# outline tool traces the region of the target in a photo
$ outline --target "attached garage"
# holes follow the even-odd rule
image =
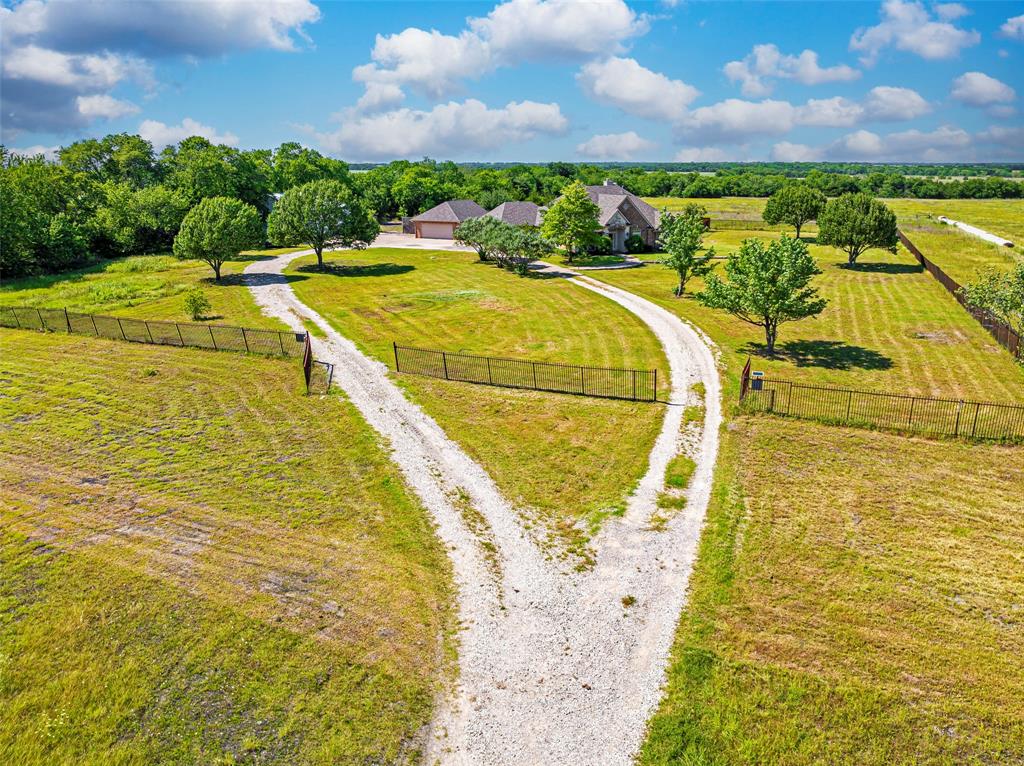
[[[457,224],[451,223],[421,222],[415,222],[416,236],[419,238],[452,239]]]
[[[471,218],[481,217],[486,214],[485,210],[472,200],[451,200],[442,203],[412,218],[416,238],[442,239],[447,240],[453,239],[454,232],[460,223]]]

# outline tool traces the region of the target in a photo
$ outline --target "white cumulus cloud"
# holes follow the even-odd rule
[[[752,52],[743,59],[727,63],[722,70],[730,80],[740,82],[742,94],[752,97],[763,97],[772,93],[772,79],[791,79],[806,85],[814,85],[830,82],[855,80],[860,77],[860,72],[844,64],[822,68],[818,62],[818,54],[812,50],[804,50],[798,55],[784,55],[775,44],[754,45]]]
[[[76,100],[79,112],[88,119],[114,119],[139,113],[140,109],[137,105],[131,102],[117,99],[107,94],[100,94],[89,96],[79,96]]]
[[[869,91],[863,102],[866,116],[870,119],[880,121],[902,121],[914,119],[930,112],[932,107],[921,95],[912,89],[903,87],[883,86],[877,86]]]
[[[1016,97],[1016,92],[1011,86],[981,72],[972,71],[959,76],[953,81],[951,93],[951,97],[968,105],[983,107],[995,104],[1013,102]]]
[[[874,65],[883,49],[890,47],[913,53],[926,59],[933,60],[953,58],[964,48],[975,45],[982,39],[978,31],[961,29],[950,21],[955,17],[948,8],[934,19],[923,3],[912,0],[885,0],[882,6],[882,20],[878,25],[858,30],[851,36],[850,49],[862,53],[861,60],[865,65]]]
[[[674,157],[674,161],[679,162],[722,162],[737,158],[731,156],[723,149],[719,147],[686,147],[677,151]]]
[[[229,132],[219,134],[215,128],[203,124],[193,119],[185,117],[179,125],[170,125],[154,120],[145,120],[140,125],[138,131],[142,138],[152,143],[155,149],[160,149],[169,145],[175,144],[191,136],[199,136],[205,138],[213,143],[234,146],[238,144],[238,137]]]
[[[629,131],[624,133],[595,135],[575,148],[577,153],[584,157],[603,160],[629,160],[645,153],[653,152],[657,147],[656,143],[643,138],[634,131]]]
[[[1012,17],[1002,24],[1000,28],[1000,34],[1004,37],[1020,41],[1024,41],[1024,14],[1018,16]]]
[[[700,93],[696,88],[680,80],[674,80],[644,67],[632,58],[611,57],[606,59],[590,62],[583,66],[577,76],[577,80],[586,94],[599,103],[614,106],[629,114],[656,120],[677,121],[685,114],[686,108]]]
[[[326,150],[352,160],[394,159],[399,157],[418,158],[425,155],[448,157],[465,156],[479,151],[495,149],[507,144],[527,141],[541,134],[563,134],[569,125],[557,104],[526,101],[509,103],[501,108],[490,108],[478,100],[470,99],[463,102],[452,102],[438,105],[429,110],[400,109],[346,119],[336,131],[312,133]]]
[[[820,160],[824,151],[820,148],[798,143],[784,142],[773,144],[770,154],[771,161],[782,162],[810,162]]]
[[[412,27],[388,36],[377,35],[370,62],[354,68],[353,79],[364,84],[383,83],[409,88],[436,100],[458,91],[463,80],[477,78],[502,66],[512,66],[524,61],[551,60],[572,61],[621,52],[624,41],[646,32],[649,26],[646,18],[638,15],[622,0],[596,0],[590,3],[571,0],[509,0],[498,5],[485,17],[469,18],[467,27],[454,35]]]

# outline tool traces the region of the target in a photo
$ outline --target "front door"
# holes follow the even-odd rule
[[[625,252],[625,240],[626,238],[624,229],[616,229],[611,231],[612,247],[613,252],[620,253]]]

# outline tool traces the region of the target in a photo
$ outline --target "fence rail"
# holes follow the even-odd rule
[[[652,402],[657,400],[657,370],[602,368],[473,355],[403,346],[393,344],[396,371],[459,381],[513,388],[530,389],[598,397]]]
[[[898,231],[899,238],[902,243],[915,258],[947,291],[951,293],[966,311],[973,317],[1005,348],[1017,359],[1021,359],[1024,354],[1024,344],[1020,335],[1007,325],[988,312],[980,310],[969,305],[961,292],[961,285],[953,279],[919,250],[902,231]]]
[[[220,325],[137,319],[70,312],[64,309],[40,309],[28,307],[2,306],[0,310],[0,326],[4,327],[79,334],[133,342],[247,352],[278,356],[301,357],[304,351],[306,334]]]
[[[868,426],[940,436],[948,436],[1008,442],[1024,441],[1024,406],[998,403],[921,397],[797,383],[766,378],[750,380],[749,369],[741,382],[741,404],[746,411],[764,412],[856,426]]]

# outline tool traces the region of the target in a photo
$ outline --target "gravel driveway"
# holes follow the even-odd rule
[[[597,564],[584,573],[549,559],[489,476],[389,379],[386,366],[365,356],[295,296],[280,273],[300,252],[248,265],[249,286],[260,308],[301,331],[301,316],[312,320],[328,337],[312,340],[316,357],[335,364],[335,380],[374,429],[389,441],[393,459],[431,514],[452,561],[458,593],[460,674],[456,687],[442,698],[424,745],[428,764],[630,764],[642,741],[645,724],[658,703],[676,623],[682,607],[709,496],[721,418],[719,383],[711,351],[696,331],[669,312],[633,294],[578,275],[570,279],[581,288],[601,293],[644,319],[661,341],[670,365],[671,396],[665,408],[664,425],[651,453],[649,469],[628,501],[625,517],[608,520],[594,542]],[[701,381],[705,386],[706,425],[689,450],[697,465],[689,486],[687,505],[660,532],[648,529],[668,461],[683,447],[680,429],[684,405],[697,402],[690,386]],[[461,496],[486,520],[486,530],[473,533],[460,511]],[[497,570],[484,551],[478,534],[484,534],[497,552]],[[624,607],[625,596],[636,601]]]

